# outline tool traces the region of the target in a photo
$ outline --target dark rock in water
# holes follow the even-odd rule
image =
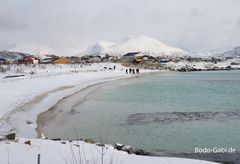
[[[15,140],[16,136],[16,134],[17,133],[13,132],[11,133],[10,133],[6,135],[6,139],[13,140]]]
[[[25,141],[24,144],[31,145],[31,141],[29,140],[27,141]]]
[[[127,122],[129,124],[140,124],[159,123],[168,123],[179,122],[198,121],[203,121],[212,120],[223,121],[227,120],[240,119],[240,112],[157,112],[155,113],[139,113],[133,114],[128,117]]]
[[[139,155],[148,155],[148,153],[141,149],[137,150],[136,151],[135,149],[134,154]]]
[[[90,138],[84,140],[86,143],[95,144],[96,142]]]
[[[117,143],[116,142],[115,147],[117,150],[123,150],[121,149],[125,146],[123,144]]]
[[[128,153],[129,154],[133,154],[134,152],[133,148],[132,147],[127,145],[127,146],[122,147],[122,150]]]

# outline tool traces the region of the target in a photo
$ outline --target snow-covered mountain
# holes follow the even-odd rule
[[[235,47],[232,49],[225,52],[220,55],[222,57],[227,57],[240,58],[240,45],[239,47]]]
[[[139,36],[132,37],[128,37],[128,38],[121,41],[115,43],[109,42],[100,42],[94,45],[89,47],[83,54],[84,55],[103,55],[108,54],[117,56],[121,56],[127,53],[132,52],[141,52],[148,55],[155,56],[182,56],[188,54],[187,52],[179,48],[172,47],[165,44],[153,38],[147,37],[148,36],[137,35]]]
[[[22,59],[27,56],[30,56],[30,54],[28,54],[20,52],[3,51],[0,51],[0,59],[4,59],[4,60],[12,62],[10,61],[14,61]]]
[[[211,50],[203,50],[187,51],[191,54],[188,56],[197,57],[232,57],[237,54],[240,54],[237,52],[240,52],[240,47],[224,47],[220,48]]]

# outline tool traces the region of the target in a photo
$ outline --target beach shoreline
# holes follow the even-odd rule
[[[37,138],[41,138],[43,135],[47,136],[44,131],[44,127],[47,127],[50,122],[54,124],[55,118],[60,114],[62,115],[59,117],[63,117],[64,114],[63,113],[67,114],[69,112],[74,112],[73,107],[74,109],[74,106],[78,105],[84,102],[89,99],[89,96],[94,95],[94,93],[98,92],[101,88],[107,88],[110,86],[114,86],[119,84],[120,83],[127,83],[128,80],[146,77],[149,76],[157,75],[163,73],[167,73],[164,71],[159,71],[155,72],[148,72],[140,74],[136,74],[132,76],[125,77],[120,79],[114,79],[109,81],[105,81],[103,82],[90,85],[82,89],[78,90],[72,94],[66,96],[59,100],[58,101],[55,105],[43,112],[37,115],[37,125],[36,129],[37,135],[38,133]],[[63,120],[63,118],[62,119],[59,120]]]
[[[0,135],[4,136],[12,131],[14,131],[18,137],[27,137],[36,138],[37,135],[35,129],[37,127],[36,123],[37,115],[45,111],[53,106],[61,99],[76,92],[77,91],[86,88],[87,86],[108,81],[115,80],[131,76],[125,74],[125,68],[118,64],[116,70],[104,70],[103,66],[113,67],[114,63],[101,64],[95,64],[86,68],[82,68],[87,71],[81,72],[71,72],[71,66],[70,68],[70,72],[59,74],[58,66],[56,66],[56,73],[48,73],[48,72],[35,75],[27,75],[23,77],[11,79],[4,79],[4,78],[0,80],[0,89],[4,91],[4,96],[1,102],[0,118]],[[14,99],[6,98],[4,97],[14,97]]]

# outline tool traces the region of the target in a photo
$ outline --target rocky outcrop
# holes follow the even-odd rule
[[[139,155],[146,155],[150,154],[141,149],[137,149],[139,150],[135,150],[134,153],[134,154]]]
[[[129,154],[133,154],[134,152],[134,150],[131,146],[127,145],[125,146],[121,149]]]
[[[141,149],[138,149],[134,150],[131,146],[127,145],[119,144],[121,143],[116,143],[115,145],[115,149],[116,149],[120,151],[124,151],[128,153],[129,154],[143,155],[147,155],[150,154],[145,151]]]
[[[95,144],[96,143],[93,139],[89,138],[84,140],[86,143]]]
[[[180,122],[199,121],[214,120],[218,121],[231,120],[236,119],[240,119],[240,112],[158,112],[154,113],[136,113],[129,116],[127,120],[127,124],[140,124],[159,123],[169,123]]]
[[[115,147],[117,150],[123,150],[121,149],[125,146],[123,144],[117,143],[116,142]]]

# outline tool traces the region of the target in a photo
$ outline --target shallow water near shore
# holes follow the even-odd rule
[[[98,142],[109,143],[114,143],[118,142],[155,153],[194,153],[194,147],[205,148],[221,147],[234,148],[240,150],[240,114],[240,71],[223,71],[219,72],[201,72],[179,73],[166,73],[135,79],[128,80],[111,85],[100,87],[90,94],[84,101],[80,100],[71,110],[71,112],[64,113],[64,121],[62,116],[57,117],[51,121],[44,127],[44,131],[49,138],[65,138],[70,139],[87,138],[91,138]]]

